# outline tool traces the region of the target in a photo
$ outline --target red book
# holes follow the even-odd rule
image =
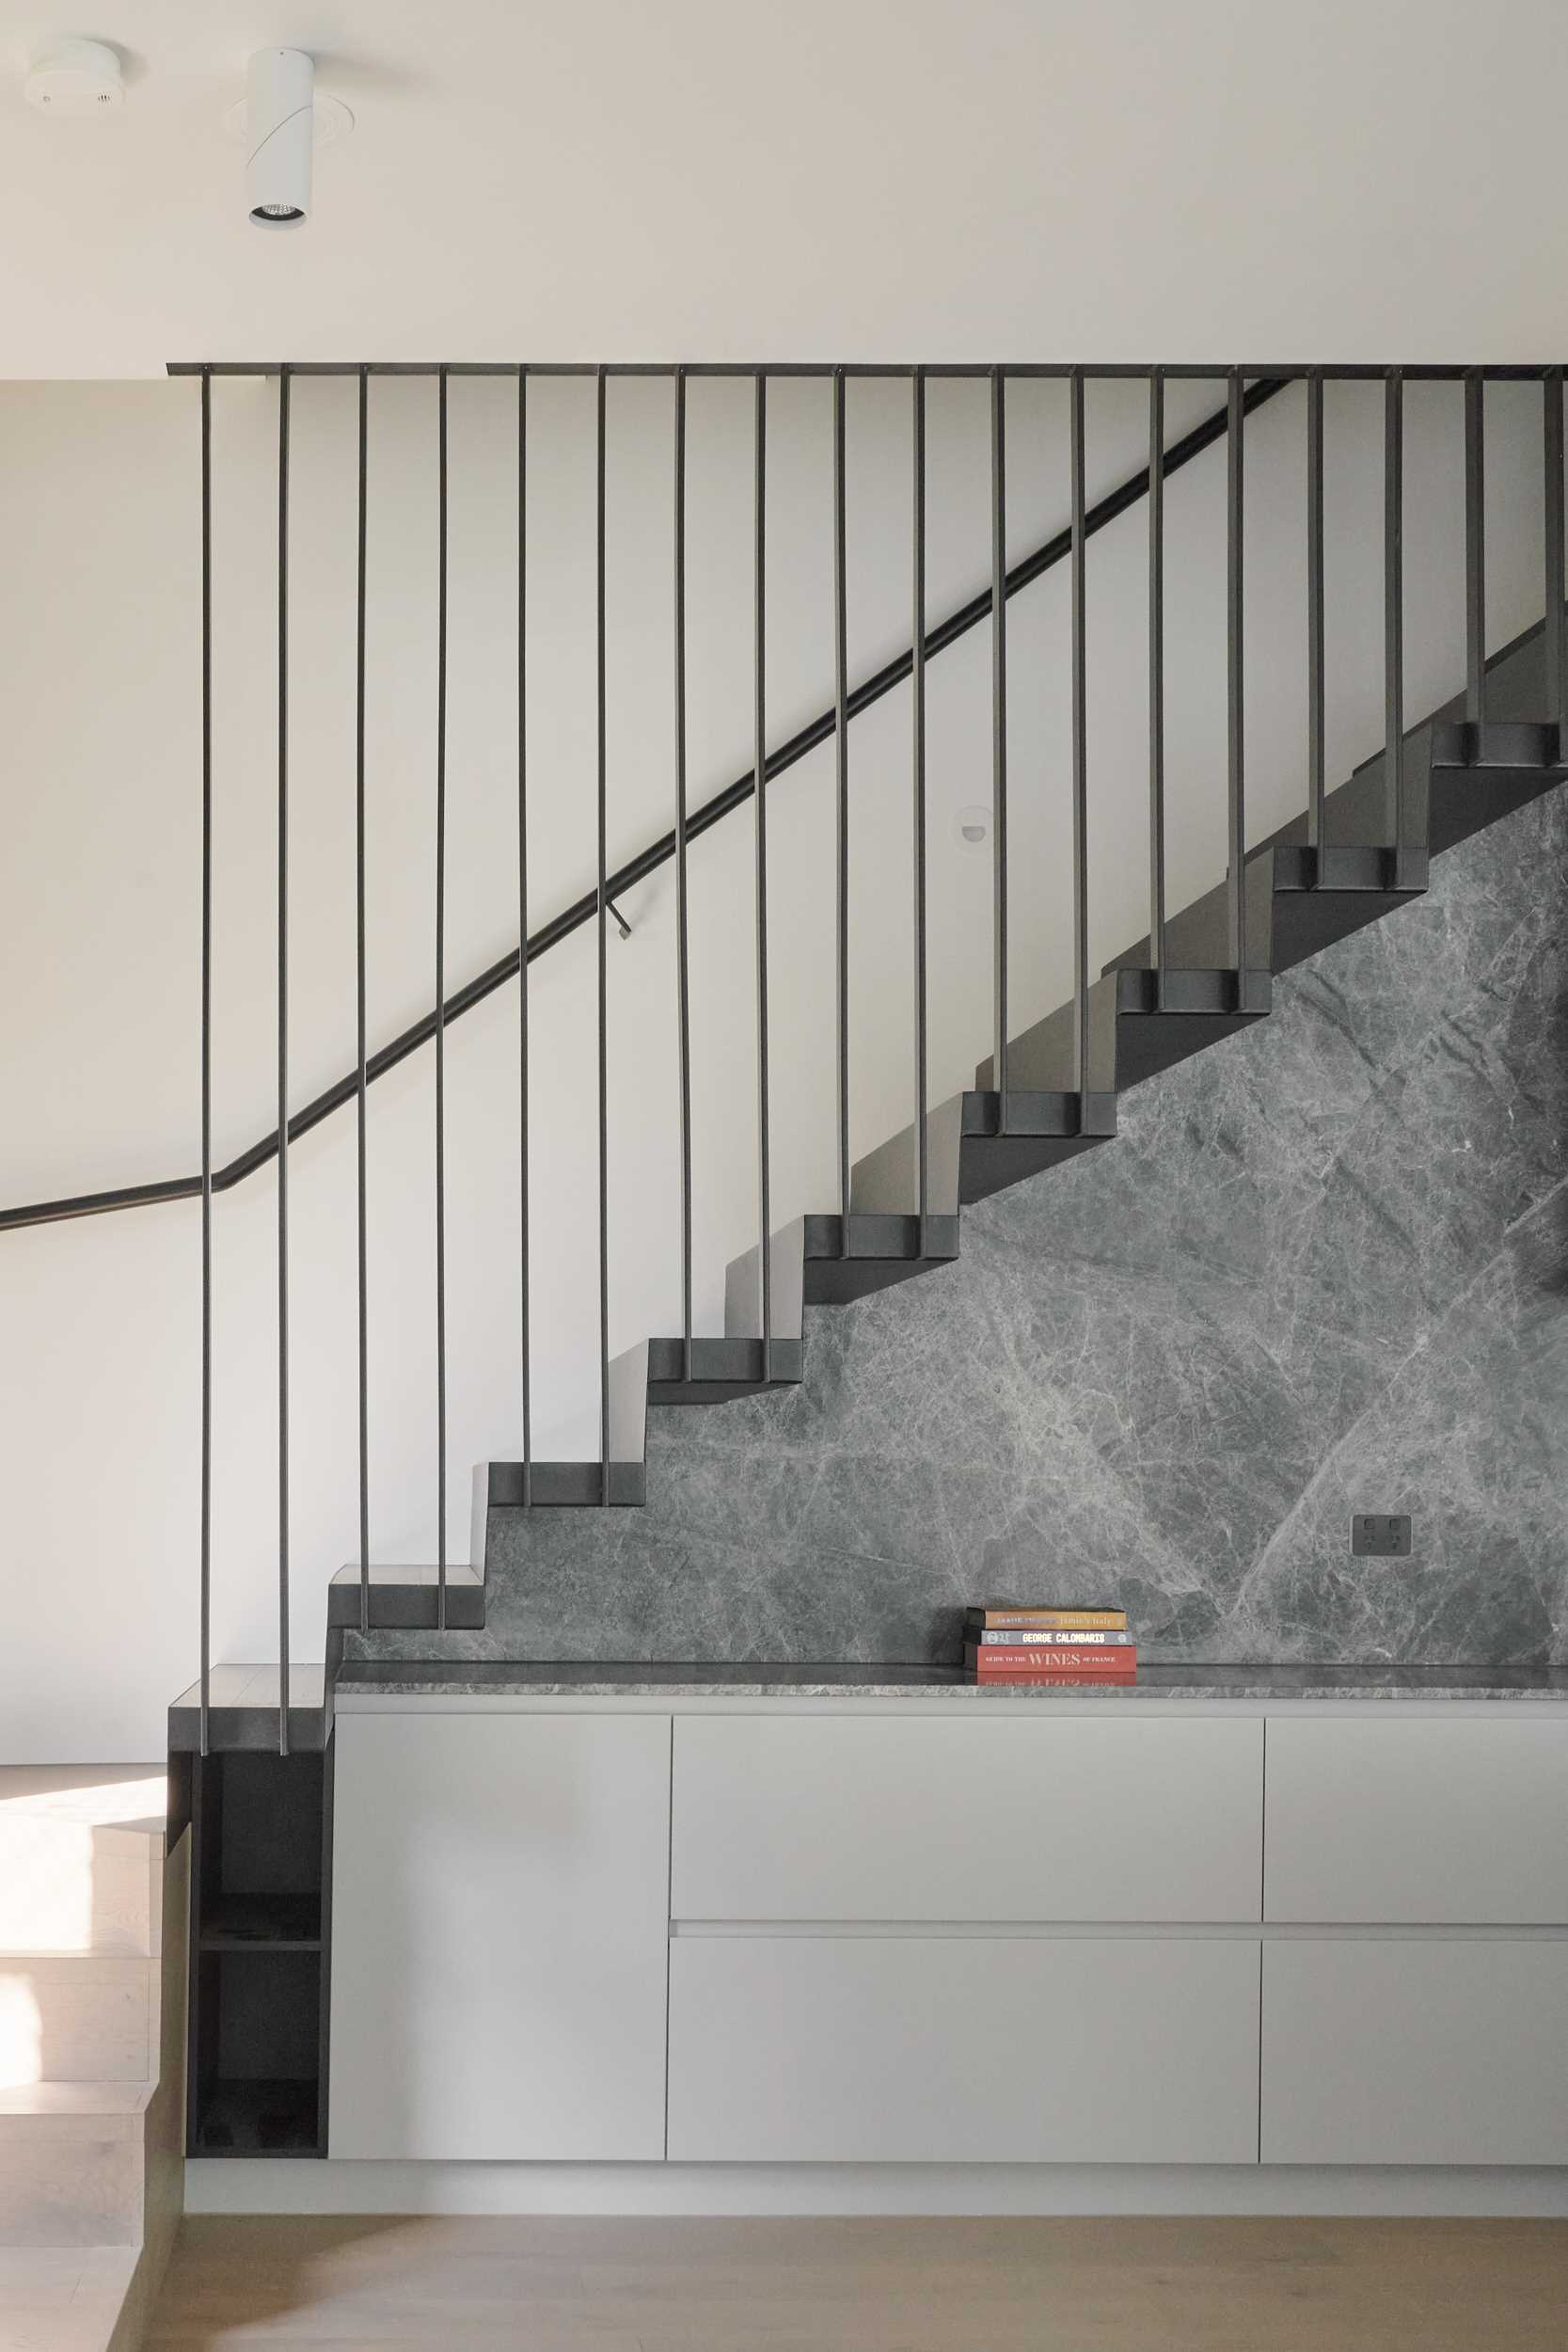
[[[1042,1674],[1068,1672],[1085,1674],[1122,1674],[1136,1666],[1137,1650],[1132,1645],[1099,1649],[1073,1648],[1061,1650],[1032,1645],[971,1645],[965,1648],[965,1665],[983,1674],[1022,1670]]]

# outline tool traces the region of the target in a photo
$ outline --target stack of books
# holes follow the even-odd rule
[[[1136,1648],[1123,1609],[1076,1605],[999,1606],[968,1610],[965,1613],[965,1664],[978,1681],[1005,1686],[1095,1687],[1131,1684],[1136,1677]]]

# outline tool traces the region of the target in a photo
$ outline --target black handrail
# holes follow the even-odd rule
[[[0,1232],[201,1197],[204,1180],[198,1174],[0,1209]],[[444,997],[439,1022],[448,1026],[518,976],[521,954],[515,948]],[[840,725],[836,702],[800,728],[761,764],[768,783],[834,738]],[[913,644],[850,691],[843,703],[846,721],[861,716],[913,675]],[[439,1024],[434,1009],[364,1060],[364,1083],[373,1083],[434,1040]],[[530,964],[598,915],[601,896],[596,886],[585,893],[528,938],[527,958]],[[287,1139],[292,1144],[357,1098],[361,1078],[357,1064],[288,1120]],[[953,645],[991,615],[992,589],[989,586],[943,619],[925,636],[924,658],[927,660]],[[1074,535],[1070,525],[1037,547],[1005,575],[1005,596],[1010,599],[1071,554]],[[605,879],[606,904],[646,879],[676,855],[674,830],[665,833]],[[689,844],[752,799],[755,767],[689,814],[684,830]],[[1228,409],[1223,405],[1170,446],[1160,471],[1164,480],[1227,437]],[[1085,519],[1085,538],[1108,527],[1148,494],[1152,468],[1146,465],[1089,509]],[[225,1193],[267,1165],[279,1152],[277,1126],[211,1176],[211,1192]],[[1249,414],[1288,387],[1284,373],[1263,375],[1246,387],[1242,410]],[[213,375],[260,371],[214,366]],[[414,372],[371,365],[371,373]],[[293,374],[334,372],[301,366]],[[1019,369],[1019,374],[1071,372]],[[1181,369],[1166,369],[1167,379],[1183,374]]]

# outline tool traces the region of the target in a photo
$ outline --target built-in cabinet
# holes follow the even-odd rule
[[[1568,2165],[1568,1942],[1482,1936],[1451,1939],[1363,1936],[1271,1941],[1264,1945],[1260,2154],[1266,2163],[1419,2165]]]
[[[974,1720],[707,1717],[675,1722],[672,1914],[680,1920],[1257,1922],[1261,1896],[1263,1723],[1255,1719]]]
[[[1252,2163],[1258,2154],[1259,1948],[1256,1939],[1013,1935],[677,1936],[672,1947],[669,2154],[673,2159]]]
[[[340,1721],[337,1796],[341,1830],[335,1845],[331,2154],[353,2157],[644,2159],[664,2154],[671,1722],[668,1715],[442,1715],[352,1717]]]
[[[331,2033],[333,2155],[629,2160],[1471,2165],[1568,2164],[1568,1715],[1478,1707],[1264,1716],[1239,1709],[1151,1712],[1101,1699],[1075,1713],[1057,1701],[931,1710],[748,1708],[341,1712],[338,1731]]]

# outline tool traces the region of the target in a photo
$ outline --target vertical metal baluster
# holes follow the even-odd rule
[[[447,1621],[447,1398],[446,1376],[445,1066],[446,745],[447,726],[448,562],[448,373],[444,367],[438,372],[438,502],[435,980],[435,1108],[436,1313],[437,1412],[437,1629],[445,1630]]]
[[[1312,878],[1314,887],[1320,879],[1325,830],[1324,521],[1323,469],[1323,378],[1321,371],[1313,371],[1307,380],[1307,564],[1309,801],[1307,814],[1307,843],[1313,852]]]
[[[755,810],[755,889],[761,1326],[763,1383],[771,1381],[770,1157],[769,1115],[766,783],[766,516],[767,379],[759,371],[754,379],[753,706]]]
[[[1471,370],[1465,378],[1465,465],[1466,661],[1465,717],[1469,725],[1480,727],[1485,717],[1485,502],[1484,481],[1484,383],[1480,370]]]
[[[994,367],[990,373],[992,508],[992,675],[994,1041],[993,1045],[993,1082],[998,1094],[1000,1132],[1007,1132],[1007,959],[1006,773],[1006,387],[1003,372]]]
[[[516,675],[519,979],[518,1068],[520,1120],[519,1188],[522,1502],[526,1509],[532,1502],[531,1246],[529,920],[527,724],[527,370],[519,366],[517,384],[517,565]]]
[[[1227,379],[1227,727],[1228,907],[1230,961],[1237,975],[1238,1009],[1244,1005],[1246,957],[1243,647],[1243,382],[1240,370],[1231,370]]]
[[[366,847],[366,692],[368,448],[368,369],[360,367],[358,388],[358,469],[356,678],[356,1164],[358,1471],[360,1561],[360,1630],[369,1630],[371,1617],[371,1575],[369,1550],[368,1255],[367,946]]]
[[[1165,952],[1164,741],[1164,380],[1157,369],[1149,376],[1148,448],[1148,691],[1150,960],[1155,977],[1156,1007],[1163,1005]]]
[[[923,1261],[928,1253],[927,1017],[927,785],[926,620],[927,517],[926,513],[926,377],[917,368],[912,378],[912,701],[915,1073],[915,1114],[919,1255]]]
[[[596,372],[595,512],[596,936],[597,1059],[599,1327],[601,1508],[611,1504],[610,1422],[609,1357],[608,1045],[608,1009],[606,944],[607,881],[607,612],[606,591],[606,374],[602,364]]]
[[[278,1754],[289,1755],[290,1604],[288,1152],[288,556],[291,375],[286,365],[279,373],[278,415],[277,845],[277,966],[278,1417],[278,1613],[279,1665]]]
[[[676,368],[674,379],[673,542],[673,598],[676,825],[676,924],[681,1189],[682,1377],[689,1385],[693,1378],[692,1180],[688,842],[686,595],[686,456],[687,383],[685,369]]]
[[[213,1312],[212,1285],[212,1082],[211,1040],[213,911],[212,883],[212,640],[211,370],[203,368],[200,388],[201,683],[201,961],[200,964],[201,1339],[199,1589],[200,1699],[199,1706],[199,1753],[205,1757],[210,1747]]]
[[[1554,758],[1560,755],[1560,736],[1564,719],[1564,582],[1563,369],[1560,366],[1546,369],[1543,386],[1544,520],[1544,607],[1545,716],[1559,731],[1560,743],[1552,748]]]
[[[1390,370],[1386,381],[1385,483],[1386,782],[1396,864],[1404,845],[1402,592],[1402,370]]]
[[[833,376],[834,653],[835,704],[837,1063],[840,1212],[840,1255],[848,1255],[850,1246],[850,1200],[848,904],[849,880],[848,817],[846,441],[846,386],[842,368]]]
[[[1085,615],[1086,566],[1085,455],[1085,383],[1082,370],[1074,370],[1069,380],[1069,485],[1071,514],[1070,630],[1071,634],[1072,916],[1074,985],[1072,1084],[1079,1096],[1079,1124],[1088,1086],[1088,949]]]

